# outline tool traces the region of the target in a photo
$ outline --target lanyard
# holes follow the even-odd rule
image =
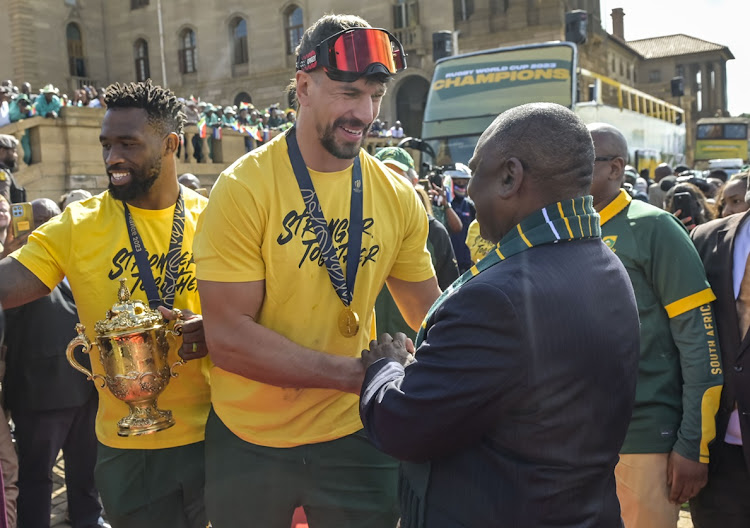
[[[348,243],[346,257],[346,278],[344,278],[341,266],[332,239],[308,170],[300,151],[296,137],[296,127],[291,127],[286,136],[290,161],[308,213],[333,287],[345,307],[349,307],[352,301],[356,276],[358,271],[363,225],[363,204],[362,175],[359,156],[355,157],[352,173],[352,180]]]
[[[180,190],[175,207],[169,248],[166,261],[164,279],[161,289],[161,295],[157,287],[148,258],[148,254],[127,205],[123,200],[124,211],[127,228],[137,268],[147,296],[150,308],[156,309],[160,304],[172,310],[174,303],[176,280],[179,274],[180,253],[183,239],[185,218],[184,201]]]

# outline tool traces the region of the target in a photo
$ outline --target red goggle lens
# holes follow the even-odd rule
[[[401,47],[394,42],[392,38],[387,32],[377,29],[368,29],[349,31],[341,35],[329,47],[329,66],[340,71],[362,73],[372,64],[382,64],[390,73],[394,74],[404,69],[404,62]]]

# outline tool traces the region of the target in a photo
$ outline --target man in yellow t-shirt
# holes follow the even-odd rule
[[[174,93],[148,82],[108,86],[106,93],[107,110],[101,127],[100,144],[110,184],[107,192],[68,206],[64,213],[32,232],[26,246],[0,262],[0,302],[6,307],[19,306],[45,295],[66,278],[75,297],[80,321],[85,325],[89,339],[95,343],[94,323],[103,318],[116,300],[120,279],[125,279],[134,299],[176,307],[187,314],[182,347],[173,343],[168,358],[170,364],[178,361],[178,352],[186,358],[206,356],[201,317],[190,314],[200,312],[192,249],[195,225],[208,200],[177,183],[175,155],[185,119]],[[172,410],[176,425],[166,430],[141,436],[118,437],[117,421],[128,414],[128,405],[114,397],[107,388],[99,388],[100,399],[96,423],[98,450],[96,481],[109,520],[114,528],[147,527],[205,528],[207,522],[203,500],[204,463],[203,458],[203,436],[209,405],[206,358],[179,367],[179,377],[169,383],[158,399],[159,408]],[[95,346],[90,357],[94,374],[105,374]],[[174,318],[176,313],[161,307],[165,317]],[[166,261],[178,263],[167,273]],[[44,332],[44,321],[39,321],[39,329]]]
[[[475,218],[469,226],[465,242],[470,252],[473,263],[476,264],[486,256],[494,248],[494,244],[484,239],[480,233],[480,227],[478,222]]]
[[[405,67],[400,43],[385,31],[373,29],[358,16],[326,15],[306,31],[297,50],[296,92],[300,107],[295,128],[237,161],[219,177],[199,225],[195,251],[207,341],[211,350],[212,409],[206,428],[206,507],[214,528],[245,526],[282,526],[290,521],[294,507],[304,505],[310,526],[394,527],[397,519],[397,462],[377,451],[361,431],[357,400],[364,374],[360,353],[375,336],[374,301],[386,281],[408,324],[416,329],[440,292],[426,247],[428,220],[411,186],[361,149],[369,127],[377,116],[388,78]],[[351,64],[343,59],[348,52],[358,55]]]

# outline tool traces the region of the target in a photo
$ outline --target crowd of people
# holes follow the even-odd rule
[[[14,234],[9,213],[27,198],[15,179],[17,139],[0,134],[0,301],[7,314],[5,400],[15,427],[15,449],[5,420],[0,420],[0,460],[4,489],[0,527],[44,527],[49,520],[50,466],[61,449],[65,457],[69,512],[73,526],[127,528],[286,527],[301,506],[311,527],[414,528],[468,526],[632,528],[675,528],[681,504],[689,501],[695,528],[736,528],[750,526],[750,392],[743,373],[750,339],[750,227],[748,169],[730,176],[661,164],[651,175],[628,166],[628,140],[611,123],[584,124],[571,110],[551,103],[526,104],[503,112],[482,134],[471,159],[420,177],[408,151],[390,146],[371,156],[361,148],[374,127],[389,79],[406,67],[398,40],[354,15],[325,15],[305,31],[297,49],[296,112],[272,107],[265,117],[253,107],[214,107],[147,82],[111,85],[103,93],[100,141],[109,188],[95,197],[75,190],[56,200],[34,200],[28,228]],[[90,334],[118,297],[119,280],[167,321],[183,319],[182,339],[170,344],[169,361],[187,360],[158,400],[176,416],[174,427],[147,435],[121,436],[116,426],[126,407],[105,385],[95,387],[67,365],[63,352],[80,322]],[[185,126],[194,122],[199,130],[263,126],[279,132],[227,168],[208,193],[197,176],[177,173]],[[110,375],[98,353],[77,359],[98,376]],[[376,133],[402,138],[403,128],[378,122]],[[339,49],[361,55],[362,61],[346,60]],[[40,114],[53,118],[58,109],[41,106]],[[42,105],[56,102],[47,90]]]
[[[277,102],[265,108],[256,108],[251,102],[241,102],[237,105],[226,105],[214,104],[191,95],[185,98],[178,99],[187,118],[186,125],[198,127],[189,139],[183,135],[177,156],[187,161],[193,160],[200,163],[221,161],[214,159],[214,142],[221,140],[223,130],[231,129],[243,135],[246,152],[258,147],[293,126],[296,116],[296,109],[284,108]],[[34,93],[29,82],[16,86],[9,80],[4,80],[0,86],[0,128],[11,123],[35,116],[57,118],[62,108],[68,106],[88,108],[106,108],[105,88],[101,87],[85,86],[75,90],[71,98],[50,83]],[[27,166],[33,162],[28,132],[22,138],[23,161]],[[192,147],[192,154],[188,154],[187,140]],[[397,131],[393,137],[403,137],[403,129],[400,136]],[[204,152],[206,143],[208,152]]]
[[[375,119],[372,124],[369,130],[368,135],[372,137],[387,137],[400,139],[406,137],[406,133],[403,128],[402,123],[398,120],[395,121],[394,125],[389,127],[388,121],[386,120]]]

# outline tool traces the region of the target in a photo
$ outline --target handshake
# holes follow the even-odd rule
[[[414,342],[403,333],[396,333],[393,337],[387,333],[383,333],[376,342],[376,339],[370,342],[369,350],[363,350],[361,360],[366,371],[373,363],[384,358],[395,360],[405,367],[415,361],[414,353],[415,352]]]

